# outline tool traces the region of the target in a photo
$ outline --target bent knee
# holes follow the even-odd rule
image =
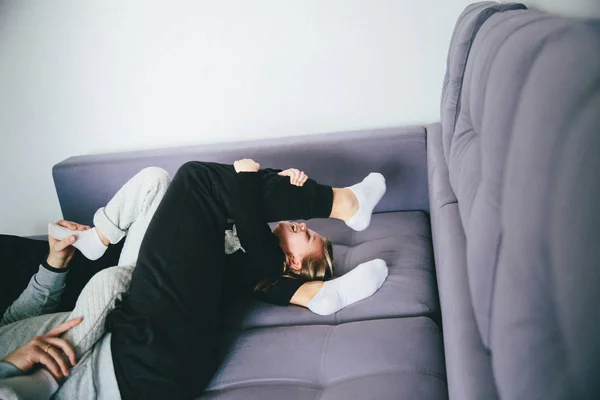
[[[146,182],[150,182],[157,186],[168,186],[170,180],[169,173],[165,170],[159,167],[146,167],[137,174],[142,177]]]
[[[84,289],[84,291],[88,292],[90,291],[96,293],[119,293],[127,291],[129,287],[133,270],[133,267],[127,266],[118,266],[104,269],[95,274],[90,280]]]

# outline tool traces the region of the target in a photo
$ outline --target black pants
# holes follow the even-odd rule
[[[232,166],[212,163],[188,162],[179,169],[156,212],[143,239],[129,294],[122,303],[109,317],[108,327],[113,332],[111,344],[116,376],[123,398],[163,399],[190,398],[200,394],[208,384],[217,367],[218,331],[220,319],[225,257],[224,250],[224,231],[231,208],[231,194],[227,186],[236,175]],[[302,187],[291,186],[288,179],[268,170],[258,172],[262,175],[264,212],[269,222],[290,219],[327,218],[331,211],[333,197],[331,188],[310,180]]]
[[[0,281],[0,313],[4,312],[16,299],[26,287],[31,278],[37,271],[41,263],[47,258],[49,250],[48,241],[36,240],[8,235],[0,235],[0,273],[2,277]],[[88,260],[77,251],[70,263],[70,269],[66,281],[66,287],[64,291],[57,311],[72,311],[76,301],[81,291],[94,274],[105,268],[116,265],[122,248],[122,243],[116,246],[111,246],[101,258],[95,261]]]

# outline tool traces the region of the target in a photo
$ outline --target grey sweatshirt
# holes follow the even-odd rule
[[[70,313],[66,312],[62,313],[46,314],[55,311],[62,294],[67,273],[52,272],[40,266],[38,272],[33,276],[25,290],[6,312],[0,324],[0,360],[31,340],[35,336],[45,334],[54,327],[66,321]],[[70,376],[62,382],[60,387],[53,399],[119,399],[120,395],[115,376],[110,345],[110,334],[105,334],[96,344],[77,361],[77,365],[71,369]],[[33,389],[39,392],[23,392],[22,387],[23,382],[19,382],[18,377],[26,374],[10,363],[0,361],[0,396],[9,399],[33,398],[37,399],[48,398],[48,391],[54,389],[51,378],[46,382],[38,382]]]

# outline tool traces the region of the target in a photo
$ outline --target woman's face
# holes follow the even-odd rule
[[[295,269],[300,269],[302,260],[306,255],[313,254],[323,248],[323,239],[319,234],[312,230],[308,229],[305,223],[292,222],[288,221],[282,221],[274,228],[273,233],[279,237],[280,245],[285,253],[291,258],[290,262],[290,266]],[[296,267],[298,262],[300,263],[299,268]]]

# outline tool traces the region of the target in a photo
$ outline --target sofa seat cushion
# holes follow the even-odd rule
[[[335,325],[314,325],[275,327],[249,330],[223,338],[223,359],[220,367],[202,398],[214,399],[225,398],[229,399],[244,398],[279,399],[285,398],[304,399],[363,399],[367,398],[386,399],[443,399],[447,397],[442,339],[438,326],[429,318],[420,317],[363,321]]]
[[[353,321],[381,318],[435,315],[438,310],[438,303],[436,281],[433,263],[430,228],[427,215],[422,212],[397,212],[373,215],[370,228],[362,232],[354,232],[341,221],[322,219],[308,221],[309,227],[330,238],[334,242],[335,276],[343,275],[359,264],[377,258],[385,260],[389,268],[388,278],[381,288],[371,297],[341,310],[337,313],[329,316],[319,316],[304,308],[292,305],[283,307],[246,299],[239,299],[226,313],[226,327],[230,329],[243,329],[270,326],[309,324],[324,324],[333,325]]]

